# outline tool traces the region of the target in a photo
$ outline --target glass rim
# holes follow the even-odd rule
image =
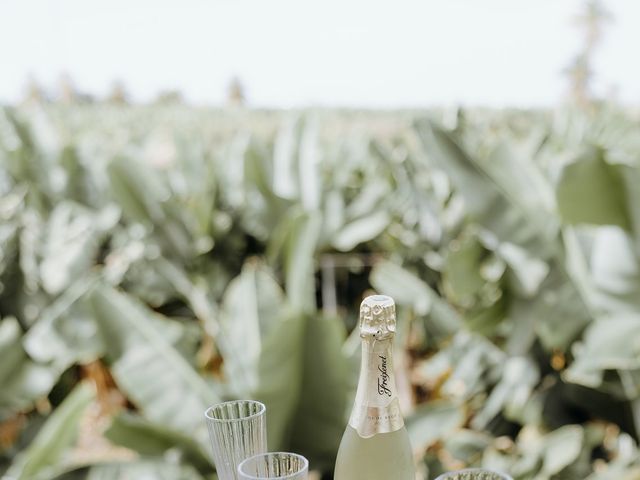
[[[226,423],[247,421],[262,415],[266,412],[266,408],[265,404],[259,401],[253,400],[230,400],[232,401],[221,402],[210,406],[205,410],[204,414],[206,419],[212,422],[221,423]],[[210,415],[213,409],[227,405],[238,404],[242,403],[246,403],[258,405],[259,411],[250,415],[245,416],[237,418],[233,418],[225,419],[216,418]]]
[[[444,473],[438,476],[435,480],[445,480],[451,475],[457,474],[474,473],[490,473],[501,476],[503,480],[513,480],[512,477],[507,474],[497,470],[493,470],[485,468],[468,468],[466,469],[458,470]]]
[[[251,480],[261,480],[265,479],[278,480],[286,480],[289,476],[267,477],[259,477],[246,473],[241,470],[243,466],[253,460],[260,458],[265,458],[280,455],[284,456],[295,457],[302,460],[302,468],[289,475],[296,475],[308,469],[309,465],[309,462],[307,458],[297,453],[280,451],[278,452],[270,452],[260,453],[247,458],[239,463],[237,470],[239,474],[241,474]]]

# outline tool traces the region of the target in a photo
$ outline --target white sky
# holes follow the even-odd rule
[[[68,72],[79,89],[99,96],[106,94],[115,80],[122,80],[135,100],[147,101],[162,90],[179,89],[191,103],[222,104],[231,77],[240,77],[251,105],[286,107],[310,105],[368,107],[416,107],[456,103],[497,106],[548,106],[562,99],[568,85],[562,72],[580,47],[580,35],[572,20],[583,2],[579,0],[123,0],[0,0],[0,103],[20,99],[29,74],[50,90],[55,89],[62,72]],[[616,19],[609,26],[596,63],[597,87],[603,93],[615,87],[621,101],[640,105],[640,63],[635,59],[640,46],[640,0],[604,0]]]

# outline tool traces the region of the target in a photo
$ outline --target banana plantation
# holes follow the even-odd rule
[[[201,109],[184,106],[45,105],[0,108],[0,477],[9,480],[108,480],[131,479],[206,480],[216,479],[204,417],[207,406],[228,399],[253,398],[266,403],[269,449],[299,452],[310,460],[311,469],[329,479],[355,392],[359,367],[358,305],[364,296],[374,291],[394,297],[398,313],[395,365],[401,403],[421,478],[432,479],[444,471],[479,465],[509,472],[517,480],[638,480],[640,470],[640,116],[602,104],[591,111],[445,110],[381,112],[322,110],[282,111]]]

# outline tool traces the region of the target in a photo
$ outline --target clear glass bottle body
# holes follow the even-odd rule
[[[413,459],[407,431],[404,426],[399,430],[389,433],[381,433],[369,438],[362,438],[353,427],[347,426],[341,442],[335,469],[334,480],[414,480],[415,476]]]

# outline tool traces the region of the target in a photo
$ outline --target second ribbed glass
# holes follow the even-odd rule
[[[436,478],[436,480],[513,480],[510,476],[495,471],[484,469],[467,469],[465,470],[455,471],[446,473]]]
[[[267,448],[266,423],[266,406],[260,402],[247,400],[236,400],[215,405],[206,410],[205,415],[213,451],[213,456],[218,478],[222,480],[238,480],[237,467],[244,460],[257,454],[266,452]]]
[[[269,452],[271,453],[260,454],[247,459],[240,464],[238,468],[240,480],[280,479],[281,480],[307,480],[308,476],[308,462],[306,458],[297,454],[285,452]]]

